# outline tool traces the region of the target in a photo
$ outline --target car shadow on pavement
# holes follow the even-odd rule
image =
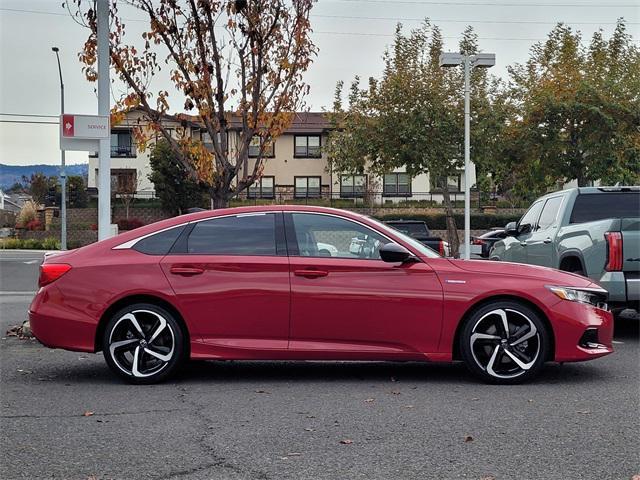
[[[470,374],[462,363],[445,364],[414,362],[330,362],[308,361],[285,362],[227,361],[190,361],[174,381],[184,384],[213,381],[218,382],[258,381],[275,383],[284,382],[334,382],[349,383],[403,381],[430,384],[442,384],[461,385],[473,383],[484,384]],[[545,366],[539,377],[533,380],[530,384],[561,384],[589,382],[606,378],[607,374],[596,366],[587,364],[560,364],[550,363]]]
[[[614,340],[622,341],[631,340],[638,340],[640,337],[640,318],[624,318],[620,317],[615,319],[614,328]]]

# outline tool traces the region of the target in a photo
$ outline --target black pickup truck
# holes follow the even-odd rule
[[[438,253],[442,256],[450,256],[449,243],[440,238],[433,236],[425,222],[416,220],[392,220],[390,221],[384,221],[387,225],[405,234],[410,236]]]

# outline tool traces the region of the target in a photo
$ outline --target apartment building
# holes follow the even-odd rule
[[[309,198],[357,199],[372,195],[376,203],[393,202],[404,200],[430,200],[441,203],[442,197],[434,179],[428,173],[411,177],[401,168],[381,176],[365,173],[361,175],[342,175],[329,171],[327,156],[323,149],[331,126],[323,112],[301,112],[296,114],[289,128],[275,140],[266,153],[262,178],[247,191],[242,193],[241,197],[283,200]],[[136,147],[132,130],[144,124],[142,111],[134,111],[128,113],[125,120],[111,130],[111,174],[112,190],[116,192],[134,186],[138,197],[154,197],[154,186],[149,180],[151,143],[144,151]],[[165,116],[164,125],[171,133],[184,128],[186,134],[199,139],[212,149],[212,140],[193,116]],[[92,153],[89,157],[88,187],[95,190],[98,182],[98,158]],[[462,173],[448,178],[449,190],[455,198],[460,199],[464,188],[464,177]],[[227,144],[232,151],[238,143],[240,127],[238,119],[231,118]],[[250,145],[248,171],[252,171],[254,164],[252,160],[258,156],[259,144],[258,139]],[[475,183],[474,175],[471,184]]]

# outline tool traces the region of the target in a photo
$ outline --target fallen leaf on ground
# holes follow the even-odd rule
[[[371,398],[367,398],[369,399],[365,399],[364,402],[369,403],[374,402],[375,399]]]
[[[470,435],[465,435],[464,440],[465,444],[466,443],[473,441],[475,439]]]
[[[481,480],[495,480],[495,477],[493,476],[484,476],[479,479]]]
[[[301,456],[302,454],[298,452],[291,452],[293,453],[289,453],[286,455],[291,456]]]
[[[315,430],[312,428],[305,428],[304,430],[309,432],[313,432]]]
[[[93,416],[94,414],[94,412],[92,411],[86,411],[81,415],[85,417]]]
[[[341,444],[349,445],[353,443],[354,442],[350,439],[344,439],[339,442]]]
[[[479,398],[475,397],[470,400],[475,401],[479,400]]]
[[[579,411],[576,413],[583,414],[589,414],[592,412],[589,410],[581,410],[583,411]]]
[[[411,409],[415,407],[412,405],[405,405],[404,408]]]
[[[264,394],[269,394],[271,393],[265,390],[255,390],[255,393]]]
[[[391,391],[390,393],[394,395],[399,395],[402,393],[399,391]]]

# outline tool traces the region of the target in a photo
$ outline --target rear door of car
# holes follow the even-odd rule
[[[421,262],[402,264],[387,263],[381,260],[377,250],[390,239],[365,225],[339,216],[301,212],[285,213],[286,234],[290,257],[292,292],[290,350],[303,352],[306,358],[315,353],[320,358],[350,358],[350,354],[358,358],[385,358],[385,355],[397,356],[420,357],[420,352],[437,352],[442,320],[442,288],[435,272],[428,264]]]
[[[161,266],[176,295],[181,312],[189,318],[190,324],[196,326],[195,334],[201,338],[205,345],[216,348],[286,350],[288,341],[290,295],[289,268],[284,237],[282,212],[262,212],[209,218],[189,225],[173,247],[171,252],[162,259]]]

